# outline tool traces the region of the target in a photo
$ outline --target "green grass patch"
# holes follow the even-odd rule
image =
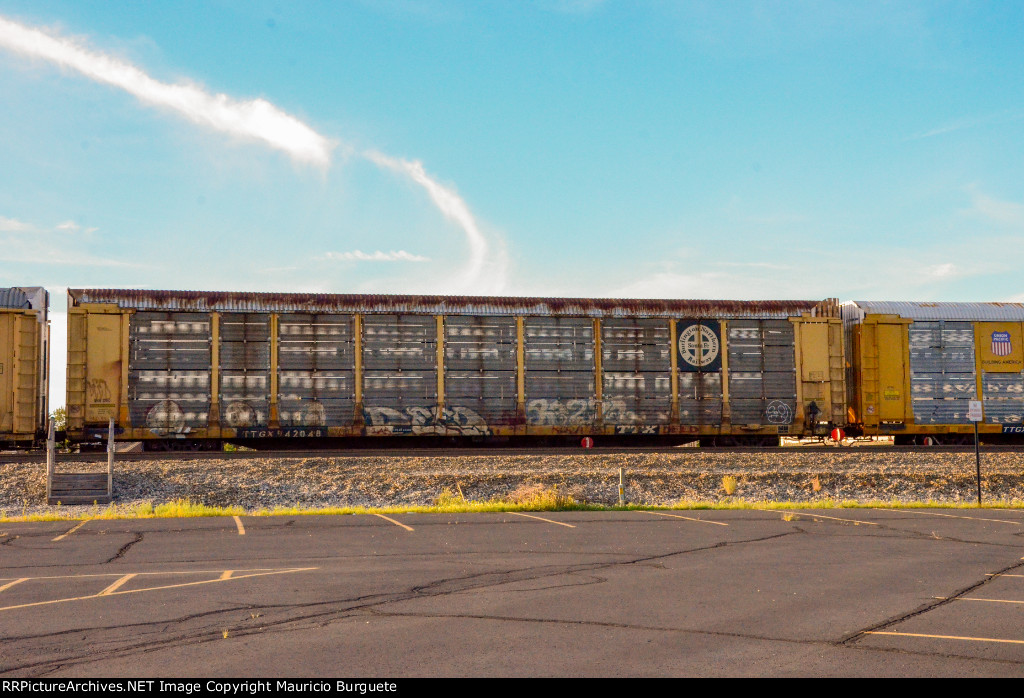
[[[916,508],[978,510],[976,502],[967,501],[953,502],[903,500],[899,499],[866,501],[822,499],[804,502],[748,501],[728,496],[716,501],[682,500],[667,506],[628,504],[623,507],[602,505],[579,501],[555,488],[545,488],[538,485],[525,485],[503,497],[484,500],[469,500],[460,493],[445,489],[431,505],[400,505],[381,507],[278,507],[247,510],[239,506],[222,507],[196,503],[184,498],[160,504],[146,503],[131,505],[112,504],[105,507],[94,505],[87,511],[74,513],[57,505],[44,513],[28,514],[26,506],[19,515],[0,510],[0,522],[35,522],[92,519],[100,520],[237,516],[277,516],[439,513],[471,513],[537,511],[728,510],[781,510],[871,509],[876,508],[911,509]],[[1024,500],[991,500],[983,503],[981,509],[1024,509]]]

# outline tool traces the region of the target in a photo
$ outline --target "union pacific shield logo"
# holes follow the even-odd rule
[[[1010,332],[997,331],[992,333],[991,351],[996,356],[1008,356],[1012,352],[1011,337]]]

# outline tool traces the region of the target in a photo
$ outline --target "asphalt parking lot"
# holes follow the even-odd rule
[[[0,676],[244,677],[565,676],[1024,676],[1024,512],[1012,510],[840,510],[802,511],[665,511],[245,517],[0,524]]]

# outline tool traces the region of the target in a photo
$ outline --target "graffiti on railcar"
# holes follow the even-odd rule
[[[548,433],[555,435],[570,436],[584,436],[594,433],[593,425],[585,424],[579,425],[560,425],[551,426],[547,428]]]
[[[188,429],[185,424],[185,417],[184,412],[178,404],[171,400],[161,400],[151,407],[146,414],[146,426],[153,434],[160,435],[187,433]]]
[[[282,411],[280,417],[281,421],[292,426],[301,427],[320,427],[327,426],[327,413],[323,403],[316,401],[306,401],[301,407],[290,412]]]
[[[605,423],[624,425],[639,425],[651,423],[668,423],[670,414],[668,410],[661,412],[641,414],[633,410],[628,409],[626,400],[618,399],[607,399],[602,402],[602,416]]]
[[[234,401],[227,405],[224,413],[225,421],[228,426],[237,428],[242,427],[249,427],[256,426],[257,420],[257,413],[250,404],[244,401]]]
[[[776,424],[791,424],[793,417],[793,410],[791,406],[780,400],[774,400],[766,407],[766,415],[769,423]]]
[[[446,406],[440,410],[434,407],[412,406],[401,409],[386,407],[364,407],[363,414],[367,429],[367,434],[404,434],[425,435],[432,434],[455,435],[491,435],[492,431],[484,419],[476,412],[468,408],[460,406]]]
[[[661,433],[660,427],[656,425],[617,425],[614,429],[615,435],[656,435]]]
[[[106,379],[89,379],[86,384],[88,395],[89,403],[107,404],[112,402],[112,396],[108,385]]]
[[[582,425],[593,424],[596,420],[596,401],[592,399],[571,399],[567,400],[549,399],[534,399],[526,402],[527,424],[537,426]]]

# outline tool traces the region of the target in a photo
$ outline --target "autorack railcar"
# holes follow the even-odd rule
[[[44,440],[48,414],[49,370],[49,348],[48,293],[41,287],[0,288],[0,445],[30,446]]]
[[[468,437],[479,439],[646,435],[694,440],[707,444],[778,444],[781,435],[806,435],[846,421],[846,393],[842,328],[837,301],[708,301],[297,294],[96,289],[68,290],[68,436],[80,441],[104,437],[109,419],[114,419],[121,439],[144,441],[150,447],[195,447],[228,441],[258,445],[288,439],[312,443],[322,439],[407,436]]]
[[[855,301],[842,304],[842,314],[850,366],[847,380],[850,428],[858,434],[893,436],[896,444],[974,442],[974,425],[968,418],[968,402],[981,400],[984,420],[978,427],[986,442],[1021,441],[1024,430],[1024,303],[944,303]]]

